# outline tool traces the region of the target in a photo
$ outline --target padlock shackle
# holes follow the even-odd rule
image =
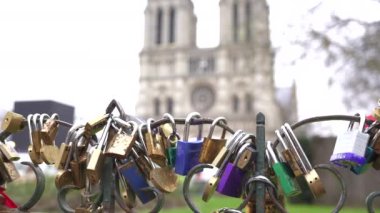
[[[244,152],[245,149],[251,145],[252,144],[246,143],[244,144],[242,144],[239,149],[235,157],[233,164],[236,165],[237,165],[238,162],[241,156]]]
[[[72,141],[73,157],[74,161],[77,161],[78,163],[79,159],[78,147],[79,139],[83,138],[81,139],[83,139],[85,131],[84,129],[80,129],[82,130],[78,130],[75,134],[75,137],[73,141]],[[80,131],[79,133],[77,132]]]
[[[40,127],[38,119],[39,119],[40,115],[39,113],[35,113],[34,115],[33,113],[33,122],[35,129],[33,130],[38,131],[42,129],[41,127]]]
[[[269,156],[273,161],[274,164],[279,163],[279,162],[278,158],[277,158],[275,153],[272,147],[272,143],[271,141],[267,141],[266,147],[269,154]]]
[[[141,146],[140,149],[143,149],[144,152],[147,153],[147,149],[144,138],[142,133],[142,129],[145,125],[146,126],[148,125],[145,123],[141,124],[140,123],[138,130],[138,132],[142,148]]]
[[[44,124],[49,118],[50,120],[50,116],[48,114],[44,113],[39,116],[39,121],[40,129],[42,130],[44,126]],[[46,116],[46,120],[45,118]]]
[[[119,102],[117,100],[113,99],[109,104],[106,109],[106,114],[111,114],[115,108],[117,109],[120,115],[120,117],[124,120],[130,120],[128,119],[129,117],[125,112],[123,108]]]
[[[219,123],[224,123],[222,124],[227,125],[227,120],[226,118],[221,116],[222,117],[219,117],[215,118],[211,125],[210,126],[209,133],[207,137],[211,139],[215,128]],[[226,130],[224,127],[222,131],[221,139],[224,139],[225,138]]]
[[[27,116],[27,120],[29,132],[29,138],[31,146],[33,144],[32,137],[32,131],[34,130],[32,124],[32,119],[33,115],[31,114],[30,114]],[[68,138],[68,135],[67,136]]]
[[[225,167],[229,161],[229,160],[233,154],[236,150],[236,147],[240,140],[244,137],[245,133],[241,130],[237,130],[239,131],[236,131],[232,138],[229,139],[229,143],[230,147],[227,147],[228,150],[219,168],[214,176],[218,177],[222,175],[222,171],[223,172]]]
[[[147,155],[147,147],[145,142],[144,137],[142,133],[142,129],[143,127],[149,125],[145,123],[146,124],[142,123],[144,124],[140,124],[138,129],[139,137],[141,142],[141,146],[143,146],[139,148],[144,150],[141,151],[144,151]],[[147,157],[148,161],[152,166],[153,164],[153,162],[151,158]],[[152,135],[150,134],[149,134],[150,136]],[[150,120],[149,118],[148,121]]]
[[[174,118],[171,114],[167,113],[166,112],[163,116],[163,118],[164,118],[168,119],[172,127],[173,132],[175,133],[177,132],[175,119]]]
[[[115,116],[111,118],[114,120],[112,121],[114,121],[119,125],[125,128],[132,128],[132,135],[136,135],[136,134],[138,130],[139,124],[138,126],[137,122],[131,120],[127,121],[124,120],[119,117]]]
[[[365,127],[366,119],[365,114],[363,113],[359,113],[360,118],[359,127],[359,131],[363,132]]]
[[[284,132],[296,154],[300,160],[301,165],[305,171],[306,173],[312,170],[313,168],[311,164],[301,146],[297,138],[288,123],[285,123],[283,127]]]
[[[191,120],[194,118],[201,118],[201,117],[200,113],[196,112],[192,112],[188,114],[185,120],[184,129],[184,134],[183,141],[188,141],[189,137],[190,131]],[[202,123],[199,127],[198,133],[197,140],[200,140],[202,136]]]
[[[277,141],[280,141],[281,144],[285,150],[289,150],[289,147],[286,142],[283,138],[279,130],[275,130],[275,133],[277,137]],[[276,147],[276,143],[275,142],[274,147]],[[278,143],[277,144],[278,146]]]
[[[99,147],[100,145],[100,149],[103,150],[106,144],[108,135],[109,134],[109,130],[111,126],[112,120],[112,119],[110,116],[107,121],[106,125],[103,129],[103,131],[101,135],[101,139],[100,137],[97,147],[98,149]]]

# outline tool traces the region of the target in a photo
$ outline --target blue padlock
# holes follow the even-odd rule
[[[202,118],[198,112],[191,112],[186,118],[184,128],[184,136],[182,140],[178,140],[177,145],[176,159],[175,166],[175,171],[177,174],[185,176],[191,168],[198,164],[199,164],[199,157],[202,147],[203,140],[202,135],[202,125],[199,125],[198,137],[189,139],[191,119],[196,118]]]
[[[141,190],[150,186],[147,181],[147,177],[143,174],[137,165],[135,161],[135,160],[132,159],[126,162],[124,161],[122,165],[118,166],[118,169],[125,179],[126,182],[130,185],[132,189],[143,204],[144,204],[152,200],[156,197],[153,191],[149,190],[150,191],[143,191]],[[135,153],[135,150],[131,149],[133,150],[131,151]]]

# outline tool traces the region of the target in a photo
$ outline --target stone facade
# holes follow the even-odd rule
[[[145,12],[145,43],[140,55],[140,90],[139,99],[136,109],[137,114],[143,118],[152,117],[157,118],[168,112],[177,117],[185,117],[189,112],[198,111],[202,116],[214,118],[218,116],[225,116],[233,128],[255,132],[255,120],[257,112],[263,112],[266,117],[267,131],[271,132],[280,126],[284,120],[281,111],[281,104],[277,99],[287,99],[287,108],[296,106],[295,92],[291,92],[289,97],[276,97],[273,74],[273,55],[269,38],[268,16],[269,10],[265,0],[220,0],[220,44],[214,48],[197,48],[196,43],[196,27],[197,19],[193,10],[193,3],[189,0],[149,0]],[[294,122],[296,115],[296,107],[291,117]],[[290,102],[288,98],[294,98]]]

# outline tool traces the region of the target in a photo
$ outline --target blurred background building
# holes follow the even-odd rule
[[[219,4],[220,8],[220,41],[218,46],[214,48],[197,48],[196,43],[197,18],[194,13],[194,8],[191,0],[166,0],[156,1],[150,0],[145,9],[145,35],[144,46],[140,54],[140,90],[138,103],[136,109],[137,115],[144,117],[159,117],[168,112],[176,116],[185,117],[190,111],[198,111],[202,116],[211,117],[224,116],[228,119],[230,127],[254,132],[256,114],[262,111],[266,116],[268,133],[279,127],[284,120],[293,121],[297,119],[297,104],[294,85],[290,88],[276,88],[274,84],[273,59],[273,54],[269,37],[268,8],[265,0],[221,0]]]

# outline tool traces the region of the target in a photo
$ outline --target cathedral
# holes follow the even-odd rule
[[[152,117],[158,119],[166,112],[178,117],[185,117],[189,112],[196,111],[205,117],[213,118],[221,116],[227,117],[228,123],[232,128],[255,132],[255,120],[258,112],[263,112],[266,117],[266,131],[271,133],[282,125],[284,121],[291,122],[296,120],[297,111],[295,95],[295,87],[277,89],[274,84],[273,61],[273,54],[269,37],[269,9],[265,0],[220,0],[220,37],[219,46],[212,48],[197,48],[196,43],[196,32],[197,18],[194,13],[194,7],[191,0],[149,0],[145,12],[145,37],[143,49],[140,53],[140,86],[139,99],[136,109],[136,114],[144,118]]]

